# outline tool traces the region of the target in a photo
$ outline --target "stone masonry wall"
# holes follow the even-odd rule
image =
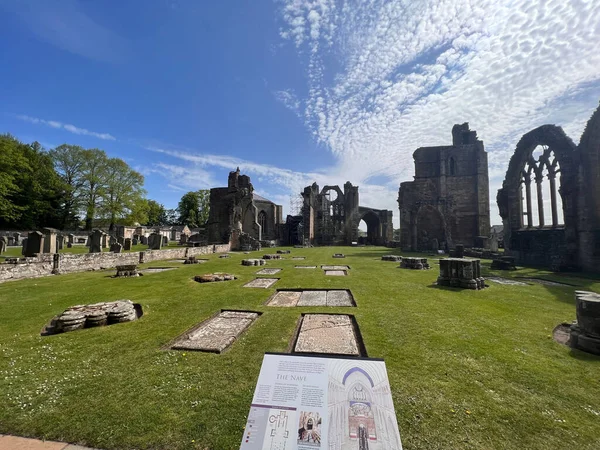
[[[145,263],[153,261],[173,259],[183,259],[189,256],[218,253],[224,253],[230,251],[230,244],[221,244],[199,247],[193,247],[159,250],[150,250],[142,252],[115,253],[107,252],[97,253],[75,254],[64,253],[60,254],[41,254],[36,257],[26,258],[21,258],[15,263],[0,263],[0,282],[30,278],[34,278],[56,274],[63,274],[114,268],[118,265]]]

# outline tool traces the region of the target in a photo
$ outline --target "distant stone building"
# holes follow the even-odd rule
[[[470,131],[468,123],[452,127],[452,146],[421,147],[413,153],[415,164],[415,174],[414,181],[400,183],[398,201],[400,212],[400,244],[404,250],[423,251],[451,248],[458,244],[468,247],[484,247],[490,232],[488,164],[483,142],[477,139],[476,131]]]
[[[302,229],[304,244],[319,245],[349,245],[354,242],[377,245],[385,245],[393,240],[393,234],[392,211],[375,209],[368,207],[359,206],[359,198],[358,187],[346,182],[343,193],[339,186],[326,186],[319,190],[319,186],[315,183],[304,188],[302,195],[304,201],[302,209]],[[361,220],[364,220],[367,226],[367,237],[359,238],[358,226]],[[290,215],[287,222],[298,230],[299,224]],[[293,239],[297,231],[289,230],[290,239]]]
[[[239,167],[236,171],[230,172],[227,187],[214,188],[210,190],[210,209],[207,227],[208,242],[212,244],[229,242],[232,238],[236,239],[242,234],[248,238],[259,242],[269,240],[276,241],[280,239],[282,224],[282,207],[254,193],[254,189],[249,176],[240,174]],[[232,248],[238,248],[238,242],[232,242]]]
[[[504,239],[505,253],[515,257],[517,263],[547,267],[557,270],[573,268],[600,273],[600,107],[589,120],[578,146],[566,135],[562,128],[554,125],[544,125],[527,133],[521,138],[511,159],[502,188],[498,191],[497,200],[504,227]]]

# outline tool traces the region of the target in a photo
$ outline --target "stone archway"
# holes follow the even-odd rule
[[[416,241],[412,247],[418,251],[426,251],[437,250],[444,247],[447,241],[446,224],[444,219],[439,210],[429,205],[425,205],[420,208],[417,214],[416,227],[416,233],[414,234]]]
[[[376,213],[372,211],[368,211],[359,219],[358,224],[363,219],[367,226],[367,234],[366,238],[360,238],[358,242],[370,245],[376,245],[380,243],[382,236],[381,226],[381,222],[379,217]]]

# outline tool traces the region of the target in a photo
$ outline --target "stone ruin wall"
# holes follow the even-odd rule
[[[218,253],[225,253],[230,251],[230,244],[221,244],[199,247],[191,247],[162,250],[151,250],[139,252],[117,253],[106,252],[98,253],[74,254],[65,253],[57,254],[41,254],[36,257],[26,258],[20,258],[18,263],[0,263],[0,283],[5,281],[48,276],[54,274],[63,274],[108,269],[121,265],[146,263],[154,261],[173,259],[184,259],[190,256]]]

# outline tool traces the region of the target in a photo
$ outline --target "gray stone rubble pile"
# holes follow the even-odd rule
[[[334,258],[345,258],[345,255],[340,253],[337,253],[332,256]]]
[[[428,263],[427,258],[407,257],[402,257],[400,267],[403,268],[413,269],[420,270],[429,269],[430,267]]]
[[[281,255],[279,254],[265,254],[267,255],[263,255],[263,259],[267,260],[274,259],[283,259]]]
[[[265,265],[266,263],[265,259],[245,259],[241,261],[241,264],[245,266],[258,266]]]
[[[507,256],[503,256],[493,260],[490,268],[494,270],[515,270],[517,269],[515,261],[515,257]]]
[[[115,276],[116,277],[134,277],[140,276],[144,275],[140,273],[137,270],[137,265],[133,264],[128,264],[130,265],[120,265],[116,266],[117,272]]]
[[[401,262],[402,260],[402,256],[392,255],[385,255],[381,257],[381,260],[384,261]]]
[[[47,334],[54,334],[82,329],[132,321],[137,319],[137,314],[134,303],[129,300],[117,300],[119,301],[98,303],[87,305],[77,305],[69,308],[57,317],[51,321],[51,325],[46,328]]]
[[[237,279],[238,278],[234,275],[226,273],[215,273],[211,274],[207,274],[195,276],[194,279],[196,281],[202,283],[212,282],[229,281]]]
[[[277,250],[277,254],[289,254],[292,252],[289,250]]]

